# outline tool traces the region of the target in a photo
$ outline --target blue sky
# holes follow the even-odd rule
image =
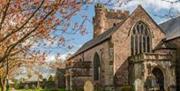
[[[66,45],[72,45],[75,47],[71,48],[73,49],[67,50],[64,48],[47,48],[42,50],[50,51],[48,50],[52,51],[48,54],[47,61],[48,61],[52,62],[50,61],[54,60],[57,53],[61,53],[60,54],[63,59],[70,53],[72,54],[73,53],[77,51],[83,44],[89,40],[91,40],[93,36],[93,26],[92,19],[94,15],[94,4],[90,4],[92,5],[84,6],[83,6],[81,11],[77,12],[78,13],[74,16],[73,16],[71,20],[72,24],[76,23],[77,22],[81,23],[83,20],[81,16],[85,15],[88,16],[88,20],[85,23],[85,25],[87,33],[86,35],[82,35],[78,32],[74,34],[69,34],[69,33],[62,35],[66,37],[67,42]],[[159,17],[159,16],[163,16],[167,14],[172,7],[172,12],[169,14],[175,14],[178,12],[180,12],[180,3],[173,4],[173,5],[167,2],[165,2],[161,0],[132,0],[132,1],[126,4],[123,4],[120,8],[117,3],[113,6],[107,6],[108,8],[124,10],[129,10],[131,13],[135,8],[136,10],[137,5],[141,4],[143,7],[150,15],[158,24],[163,22],[169,19],[169,17]],[[70,26],[67,32],[71,32],[73,31]],[[101,2],[106,1],[104,0],[98,0]],[[167,0],[170,1],[176,1],[174,0]],[[49,72],[46,76],[50,75]],[[47,70],[46,69],[44,73],[46,73]],[[121,1],[125,1],[127,0],[123,0]],[[95,1],[97,0],[93,0]],[[115,0],[111,0],[113,1]],[[180,15],[179,13],[178,15]],[[157,14],[158,16],[156,16]],[[55,34],[57,34],[56,32]],[[40,49],[42,49],[41,47]]]
[[[87,33],[86,35],[82,35],[78,32],[74,34],[66,34],[62,35],[65,36],[66,40],[68,40],[66,44],[69,45],[73,45],[73,48],[69,50],[63,49],[65,48],[50,49],[52,52],[48,55],[48,59],[46,60],[53,60],[55,55],[57,52],[61,54],[61,56],[63,59],[65,58],[67,54],[71,53],[71,54],[75,52],[79,48],[86,42],[91,39],[92,39],[93,33],[93,26],[92,19],[94,15],[94,4],[93,4],[86,6],[82,7],[82,10],[78,12],[77,13],[74,17],[73,15],[71,22],[75,23],[76,22],[82,22],[82,17],[79,17],[84,15],[88,16],[88,21],[85,22],[86,29]],[[170,17],[160,17],[158,16],[163,16],[168,14],[169,10],[172,9],[171,14],[175,14],[180,11],[180,3],[173,4],[169,4],[171,3],[160,0],[133,0],[126,4],[122,4],[121,7],[116,4],[112,6],[107,6],[108,8],[124,10],[129,10],[131,13],[137,6],[137,5],[141,4],[150,15],[158,24],[163,22],[167,20]],[[70,27],[67,32],[71,32],[73,31]],[[102,2],[105,0],[100,0],[97,2]],[[176,1],[174,0],[167,0],[170,1]],[[127,0],[123,0],[121,1],[125,1]],[[95,2],[97,1],[95,0],[94,0]]]

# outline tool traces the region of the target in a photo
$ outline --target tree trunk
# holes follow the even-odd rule
[[[3,84],[2,89],[1,91],[6,91],[6,84]]]
[[[38,88],[40,88],[39,78],[38,76],[37,87]]]
[[[6,79],[4,78],[0,78],[1,82],[0,86],[1,84],[1,91],[6,91]]]

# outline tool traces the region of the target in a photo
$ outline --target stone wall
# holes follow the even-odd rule
[[[176,88],[177,86],[177,91],[180,91],[180,38],[175,38],[177,39],[171,40],[169,41],[176,45],[176,75],[177,84]]]
[[[165,36],[165,35],[155,23],[144,10],[141,6],[138,6],[138,7],[130,16],[118,29],[112,36],[112,41],[114,44],[114,75],[117,72],[121,73],[119,75],[127,74],[127,72],[128,70],[129,69],[125,69],[122,71],[124,72],[119,72],[118,69],[125,65],[122,65],[127,61],[129,56],[131,56],[131,43],[130,45],[131,33],[132,32],[131,30],[134,24],[135,25],[138,21],[142,21],[146,24],[147,24],[150,30],[152,37],[152,49],[154,49],[158,44]],[[123,68],[127,68],[129,67],[123,67]],[[129,81],[125,81],[123,82],[128,82]],[[118,77],[122,77],[124,76],[120,76]],[[124,70],[127,70],[126,72]],[[127,83],[123,83],[125,84]]]
[[[157,53],[159,54],[153,53],[148,53],[144,54],[138,55],[134,57],[133,56],[131,62],[133,70],[131,75],[133,75],[133,78],[131,78],[132,83],[130,84],[133,85],[134,85],[136,90],[134,91],[144,91],[145,88],[143,87],[147,86],[146,81],[147,77],[153,74],[153,70],[156,68],[160,69],[160,70],[162,73],[162,77],[164,82],[163,87],[165,91],[175,91],[171,89],[175,89],[176,83],[175,65],[175,60],[173,59],[175,54],[169,55],[171,54],[163,53]],[[134,84],[133,82],[134,80]]]
[[[105,89],[111,89],[111,88],[113,85],[113,68],[112,59],[110,57],[110,41],[106,41],[104,42],[100,45],[96,46],[95,47],[88,50],[75,57],[70,61],[77,61],[81,59],[83,60],[81,61],[91,61],[92,65],[91,63],[91,68],[89,72],[90,72],[90,77],[81,77],[79,76],[71,77],[71,81],[75,80],[74,81],[76,82],[71,82],[72,86],[77,85],[74,83],[80,82],[81,84],[77,87],[83,87],[84,84],[82,84],[87,80],[92,80],[90,81],[94,82],[94,86],[96,83],[101,83],[99,84],[99,88],[100,86],[105,88]],[[93,62],[94,58],[96,52],[99,55],[100,59],[101,68],[99,69],[101,70],[100,73],[100,80],[97,82],[94,81],[93,78]],[[108,87],[106,88],[104,87]]]

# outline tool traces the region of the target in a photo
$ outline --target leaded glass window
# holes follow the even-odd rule
[[[137,22],[139,23],[135,23],[137,24],[133,27],[131,37],[131,54],[134,55],[141,53],[148,52],[152,51],[151,50],[151,37],[149,29],[147,25],[141,21]]]

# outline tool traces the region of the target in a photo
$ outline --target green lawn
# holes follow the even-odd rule
[[[15,91],[55,91],[55,90],[49,89],[22,89],[18,90]],[[65,89],[58,89],[60,90],[56,90],[57,91],[65,91]]]

